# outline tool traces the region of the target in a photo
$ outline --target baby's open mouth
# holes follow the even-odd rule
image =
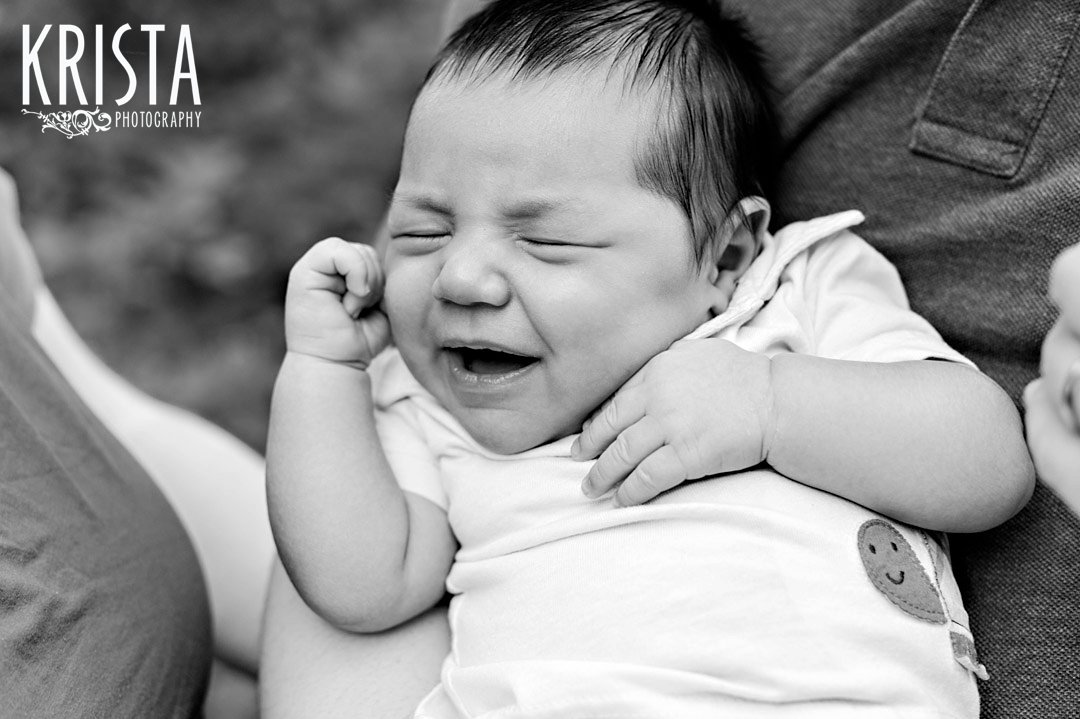
[[[460,367],[469,373],[484,376],[492,376],[514,374],[525,369],[538,361],[538,358],[489,348],[457,347],[447,347],[446,350]]]

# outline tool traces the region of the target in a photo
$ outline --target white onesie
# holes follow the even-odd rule
[[[460,548],[448,578],[452,649],[444,664],[441,683],[418,708],[416,717],[471,717],[709,719],[720,717],[867,718],[978,717],[978,697],[972,672],[979,672],[964,611],[944,551],[936,538],[832,495],[799,484],[765,468],[685,484],[640,507],[614,508],[608,496],[591,501],[579,489],[590,464],[568,458],[573,436],[512,456],[497,455],[478,445],[410,374],[396,350],[387,350],[372,365],[380,436],[401,487],[445,508]],[[840,359],[883,362],[933,358],[968,362],[947,346],[925,320],[910,312],[897,272],[879,253],[846,229],[863,219],[855,211],[788,226],[766,241],[761,253],[740,281],[729,308],[689,336],[725,338],[750,351],[805,353]]]

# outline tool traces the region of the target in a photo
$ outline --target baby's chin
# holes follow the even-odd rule
[[[530,415],[508,411],[503,412],[487,412],[478,417],[472,413],[456,418],[473,439],[490,452],[501,455],[515,455],[580,432],[583,420],[550,421]]]

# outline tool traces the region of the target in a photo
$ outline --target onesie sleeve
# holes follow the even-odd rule
[[[425,498],[446,511],[448,502],[441,484],[436,458],[419,431],[415,415],[403,400],[384,409],[376,409],[376,428],[383,448],[398,484],[403,490]]]
[[[939,359],[957,362],[974,367],[972,362],[946,344],[929,322],[911,310],[898,271],[887,259],[865,241],[850,231],[843,231],[811,248],[796,271],[800,274],[809,328],[812,334],[811,351],[819,356],[856,361],[890,362],[925,359]]]
[[[441,480],[437,457],[425,434],[423,420],[417,406],[417,394],[423,391],[407,369],[396,350],[388,350],[375,359],[370,369],[374,391],[376,428],[379,439],[398,484],[403,490],[425,498],[445,510],[449,506]]]

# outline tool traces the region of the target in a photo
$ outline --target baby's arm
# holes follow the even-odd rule
[[[991,380],[972,368],[949,361],[849,362],[805,355],[785,354],[772,358],[772,386],[776,399],[773,410],[773,433],[766,459],[778,472],[914,525],[951,532],[984,531],[1008,519],[1023,507],[1034,489],[1034,471],[1024,443],[1019,415],[1008,396]]]
[[[599,456],[582,488],[595,497],[623,481],[616,494],[617,503],[631,504],[645,501],[685,480],[745,469],[765,461],[785,475],[914,525],[950,531],[977,531],[1005,521],[1027,501],[1035,479],[1022,438],[1018,414],[1005,393],[988,378],[962,363],[913,358],[954,356],[922,319],[909,312],[895,270],[872,250],[855,251],[861,242],[852,237],[825,245],[806,263],[807,314],[802,315],[820,355],[784,353],[770,359],[718,339],[684,340],[652,360],[601,408],[584,429],[575,455],[583,459]],[[911,361],[850,361],[885,358]]]
[[[585,493],[597,497],[625,479],[615,494],[617,504],[637,504],[688,479],[745,469],[765,461],[783,475],[856,502],[881,513],[918,526],[949,531],[977,531],[1001,523],[1021,508],[1033,489],[1033,475],[1016,411],[1009,399],[990,379],[965,366],[945,361],[855,362],[788,353],[771,358],[748,352],[722,339],[703,339],[681,343],[655,358],[588,423],[577,445],[580,459],[601,455],[586,477]]]
[[[366,366],[389,341],[388,320],[374,307],[381,295],[382,273],[372,248],[334,239],[318,243],[293,267],[286,302],[287,352],[274,390],[267,453],[267,485],[271,524],[283,564],[301,596],[320,616],[347,631],[378,631],[400,623],[438,602],[456,546],[444,511],[430,501],[399,489],[376,434],[371,382]]]

